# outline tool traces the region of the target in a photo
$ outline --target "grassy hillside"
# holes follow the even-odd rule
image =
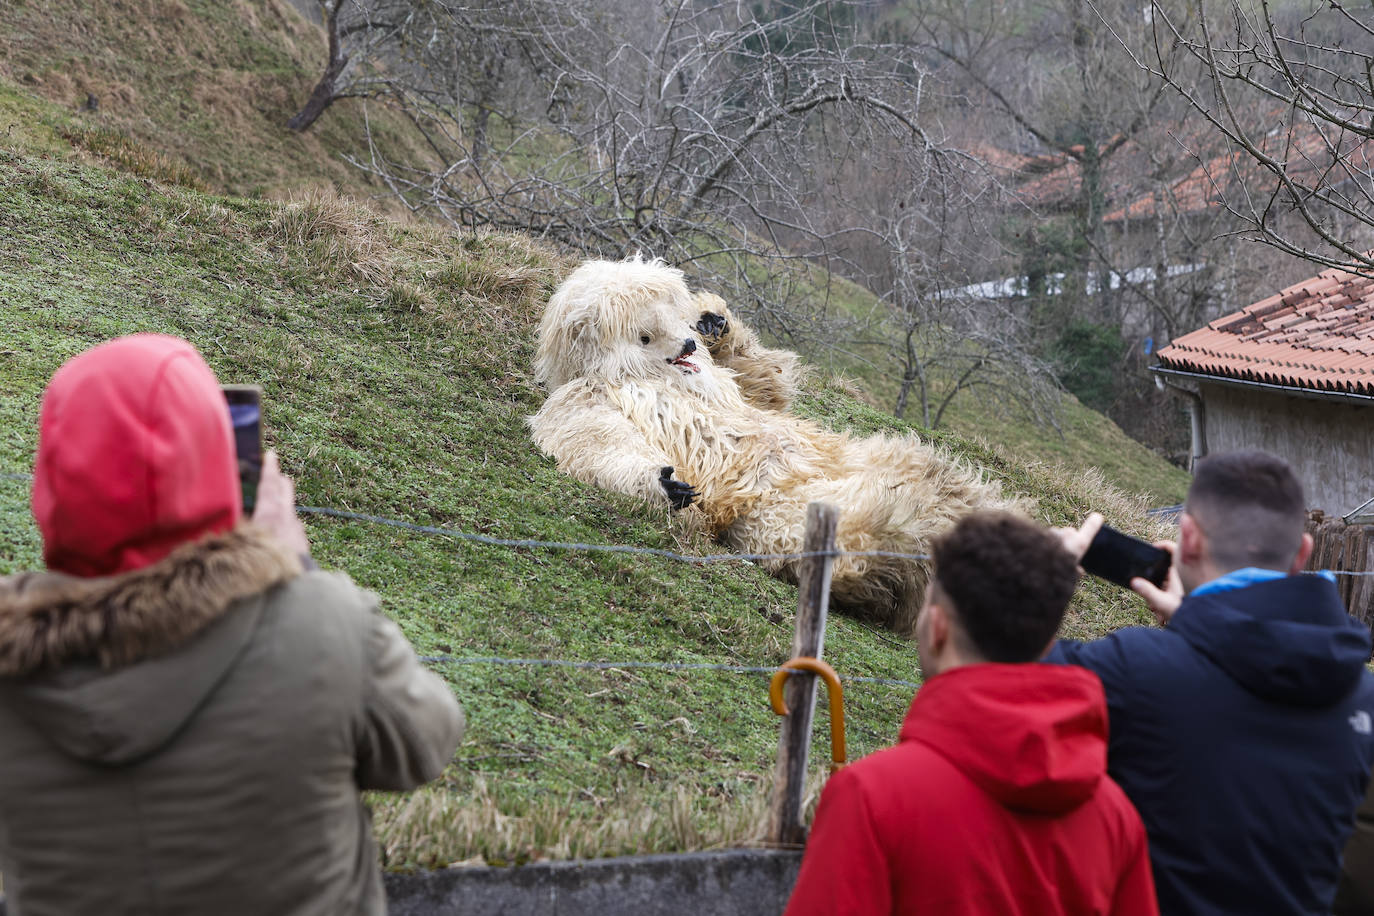
[[[39,394],[61,361],[110,336],[142,330],[166,331],[192,339],[224,380],[261,382],[266,391],[268,438],[298,482],[301,501],[504,537],[635,545],[703,553],[718,549],[692,537],[665,512],[571,482],[535,452],[522,423],[543,397],[528,376],[532,331],[543,301],[571,263],[520,237],[448,234],[399,224],[327,194],[292,203],[219,196],[83,161],[59,132],[64,115],[12,87],[0,92],[0,123],[19,123],[0,145],[0,455],[0,475],[26,472],[32,461]],[[442,785],[413,796],[377,798],[379,830],[391,865],[668,849],[695,848],[756,837],[777,734],[761,676],[733,673],[439,665],[470,712],[470,733]],[[660,558],[496,548],[357,522],[311,518],[309,531],[322,564],[347,570],[381,597],[423,655],[773,665],[786,658],[795,592],[746,563],[693,567]],[[1045,519],[1062,522],[1100,506],[1129,529],[1140,508],[1096,484],[1005,458],[949,434],[945,445],[1039,502]],[[889,636],[840,617],[832,622],[826,654],[843,674],[916,680],[915,651]],[[854,756],[889,743],[909,699],[909,688],[857,683],[848,693]],[[0,574],[39,565],[39,551],[23,481],[0,477]],[[811,388],[802,409],[823,422],[860,431],[903,427],[835,386]],[[1144,617],[1122,593],[1090,584],[1075,606],[1068,632],[1085,637]],[[123,155],[154,175],[167,164],[132,142]],[[823,717],[814,755],[825,757]]]
[[[1153,506],[1181,503],[1191,477],[1130,437],[1105,416],[1081,404],[1072,394],[1064,392],[1052,426],[1028,415],[1016,405],[993,404],[969,392],[956,397],[945,414],[943,426],[1007,455],[1062,465],[1068,469],[1094,469],[1115,486],[1142,497]],[[901,381],[899,370],[883,347],[860,343],[836,347],[821,345],[806,351],[812,365],[856,379],[859,397],[882,411],[894,410]],[[882,307],[868,290],[840,278],[821,277],[830,311],[863,329],[853,336],[871,340],[876,332],[867,329],[879,319]],[[933,401],[938,402],[950,381],[936,376],[932,381]],[[920,418],[914,396],[908,415]]]
[[[313,129],[298,136],[283,126],[306,100],[325,63],[324,32],[308,23],[284,0],[127,0],[93,3],[76,0],[3,0],[0,21],[0,77],[54,105],[68,139],[99,157],[110,153],[109,135],[123,135],[184,169],[189,180],[221,191],[248,196],[280,196],[311,186],[330,186],[358,197],[374,196],[384,205],[384,190],[340,158],[345,153],[365,155],[362,101],[339,101]],[[367,110],[374,131],[383,143],[404,147],[407,141],[398,118],[383,104],[371,103]]]
[[[363,154],[363,102],[337,102],[309,132],[296,136],[282,126],[308,95],[323,63],[324,45],[321,30],[307,24],[286,0],[135,0],[95,4],[69,0],[8,0],[0,33],[0,93],[39,97],[53,103],[44,116],[23,102],[24,114],[0,124],[14,138],[41,116],[60,130],[59,145],[80,148],[89,161],[111,162],[124,169],[242,196],[286,196],[307,187],[331,187],[389,213],[395,206],[379,187],[341,159],[343,153]],[[1189,478],[1123,434],[1115,424],[1066,395],[1058,432],[969,398],[958,401],[948,415],[949,428],[1011,454],[1079,469],[1098,468],[1112,483],[1157,505],[1179,501]],[[824,369],[859,379],[870,403],[889,411],[895,399],[896,377],[880,363],[817,350],[807,354]],[[390,148],[405,149],[410,140],[398,115],[375,101],[366,107],[374,133]],[[825,281],[816,287],[838,308],[852,313],[872,310],[873,297],[850,283]],[[92,96],[97,110],[86,110]]]

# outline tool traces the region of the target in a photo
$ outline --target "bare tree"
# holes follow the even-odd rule
[[[910,45],[873,38],[874,5],[866,0],[780,0],[750,4],[704,0],[513,0],[485,10],[468,4],[450,16],[463,26],[423,42],[397,37],[391,63],[371,77],[414,123],[428,156],[401,159],[376,142],[354,164],[377,176],[410,208],[467,230],[482,227],[531,232],[583,252],[615,257],[641,250],[687,267],[772,337],[806,351],[853,344],[897,358],[907,379],[900,405],[916,394],[927,424],[940,423],[957,394],[972,392],[1018,399],[1044,418],[1055,385],[1006,314],[994,320],[995,306],[949,295],[960,270],[922,250],[939,220],[924,213],[970,211],[974,158],[948,148],[926,70]],[[473,88],[474,35],[499,35],[506,44],[499,67],[519,67],[533,89],[484,108]],[[875,287],[884,300],[874,324],[816,302],[817,264]],[[861,247],[879,255],[882,277],[860,268],[850,257]],[[910,202],[907,217],[878,218],[899,199]],[[432,16],[445,2],[414,2]],[[871,205],[845,207],[849,196]]]
[[[1082,296],[1090,286],[1097,290],[1097,308],[1103,320],[1116,321],[1111,283],[1094,281],[1092,274],[1109,275],[1113,269],[1110,239],[1104,231],[1104,220],[1116,175],[1112,162],[1151,124],[1163,95],[1162,87],[1144,74],[1122,65],[1116,38],[1080,0],[969,5],[955,0],[940,0],[911,7],[920,12],[908,28],[933,56],[955,67],[969,87],[969,105],[992,104],[1009,122],[1002,135],[1028,138],[1037,151],[1049,151],[1072,167],[1060,170],[1065,186],[1060,194],[1073,221],[1072,240],[1066,252]],[[1123,26],[1119,33],[1125,41],[1132,37]]]
[[[1374,14],[1368,6],[1353,8],[1336,1],[1312,4],[1280,13],[1268,1],[1189,4],[1179,8],[1153,0],[1150,7],[1155,40],[1149,54],[1135,56],[1139,67],[1161,79],[1198,111],[1229,144],[1229,156],[1198,164],[1206,168],[1216,196],[1239,223],[1237,234],[1318,264],[1374,274],[1374,260],[1368,251],[1374,243],[1374,125]]]
[[[1118,0],[1027,2],[969,6],[935,0],[915,6],[906,28],[966,78],[971,110],[983,102],[1003,123],[979,121],[984,136],[1024,155],[1016,183],[1024,209],[1006,208],[1005,243],[1024,260],[1017,266],[991,252],[987,260],[1016,290],[1040,319],[1026,331],[1069,387],[1143,441],[1157,443],[1177,431],[1176,409],[1153,388],[1143,370],[1152,348],[1246,302],[1267,278],[1257,269],[1261,258],[1235,235],[1236,217],[1217,202],[1218,186],[1212,172],[1235,148],[1155,73],[1130,63],[1152,52],[1157,34],[1147,8]],[[1250,105],[1235,114],[1249,125],[1263,114]]]
[[[986,295],[979,285],[969,283],[960,249],[984,232],[979,215],[997,211],[998,183],[966,174],[960,183],[932,182],[928,176],[915,175],[905,185],[913,190],[893,200],[883,231],[890,258],[889,292],[893,308],[883,336],[902,375],[893,413],[903,418],[914,398],[924,426],[934,429],[942,425],[947,409],[961,396],[1017,407],[1037,421],[1056,428],[1060,391],[1051,367],[1034,355],[1033,336],[1027,313],[1009,300]]]
[[[547,89],[545,118],[510,117],[487,157],[477,156],[471,128],[453,102],[407,90],[406,103],[434,158],[428,162],[390,160],[379,150],[358,165],[381,176],[408,205],[460,226],[528,230],[586,251],[617,255],[642,249],[708,271],[745,273],[742,259],[763,251],[782,258],[822,254],[833,232],[819,226],[804,190],[817,165],[816,146],[822,134],[832,153],[877,131],[899,139],[910,155],[933,155],[940,150],[919,119],[920,93],[913,88],[914,61],[904,49],[860,41],[856,26],[863,4],[812,1],[775,4],[766,11],[736,3],[579,3],[575,0],[523,19]]]
[[[382,16],[373,16],[371,8],[348,0],[319,0],[321,22],[327,35],[327,58],[323,74],[304,105],[286,124],[291,130],[302,131],[313,125],[329,106],[339,99],[370,94],[369,79],[357,77],[357,71],[370,70],[378,50],[396,38],[397,28],[388,28]]]
[[[319,0],[320,17],[327,39],[327,59],[324,72],[302,109],[288,121],[288,127],[299,132],[309,128],[336,100],[417,94],[435,104],[446,105],[471,117],[471,133],[478,151],[482,149],[489,119],[521,90],[523,81],[510,62],[522,56],[529,33],[521,28],[523,21],[545,14],[546,0],[410,0]]]

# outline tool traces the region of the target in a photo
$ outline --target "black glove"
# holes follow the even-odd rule
[[[697,491],[690,485],[672,478],[675,469],[670,466],[661,467],[659,482],[674,510],[681,510],[690,505],[697,497]]]
[[[702,312],[695,326],[697,330],[708,343],[708,347],[714,345],[728,333],[729,328],[727,319],[723,315],[712,312]]]

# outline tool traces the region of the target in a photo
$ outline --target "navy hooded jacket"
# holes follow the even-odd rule
[[[1326,914],[1336,891],[1342,852],[1374,762],[1374,679],[1364,666],[1372,650],[1369,629],[1348,616],[1333,583],[1315,575],[1297,575],[1227,591],[1188,596],[1165,629],[1130,627],[1088,644],[1061,640],[1045,660],[1080,665],[1100,675],[1109,707],[1108,770],[1139,810],[1147,831],[1161,914]]]

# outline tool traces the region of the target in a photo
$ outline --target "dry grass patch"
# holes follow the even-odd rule
[[[434,868],[461,865],[511,866],[547,859],[576,859],[766,846],[771,790],[762,782],[749,793],[712,795],[682,784],[666,795],[630,789],[606,799],[585,791],[577,800],[547,798],[517,806],[502,803],[479,776],[470,793],[462,794],[439,784],[407,794],[374,794],[371,799],[374,827],[387,869]],[[816,764],[809,773],[803,801],[804,820],[810,823],[827,777],[825,767]]]
[[[87,127],[70,126],[60,129],[61,135],[76,147],[104,160],[121,170],[143,178],[202,191],[209,190],[195,173],[185,165],[138,142],[118,131],[103,127]]]
[[[564,859],[691,851],[763,845],[767,823],[768,795],[762,790],[736,799],[706,795],[688,786],[679,786],[667,796],[629,791],[609,799],[539,799],[516,808],[500,803],[480,777],[470,794],[459,794],[445,787],[428,787],[408,794],[373,797],[374,824],[387,868],[442,867],[454,864],[516,865],[543,859]]]
[[[298,252],[306,263],[315,271],[336,272],[368,284],[385,285],[392,279],[397,267],[397,256],[392,244],[395,225],[372,211],[328,188],[315,188],[292,196],[279,207],[271,222],[270,238],[284,247]]]

